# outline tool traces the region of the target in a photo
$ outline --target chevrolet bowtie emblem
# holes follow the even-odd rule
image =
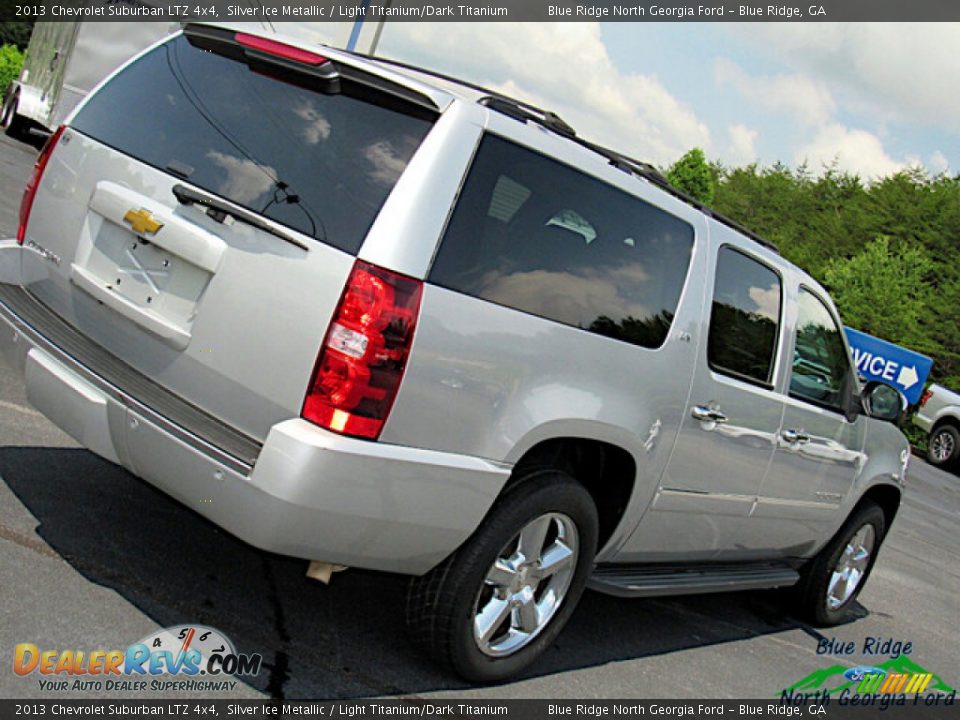
[[[148,210],[141,208],[137,210],[130,210],[124,215],[123,220],[131,225],[133,231],[139,235],[148,234],[155,234],[163,227],[163,223],[156,221]]]

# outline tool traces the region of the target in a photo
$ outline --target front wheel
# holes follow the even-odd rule
[[[960,458],[960,433],[957,428],[950,425],[942,425],[934,430],[929,436],[927,457],[930,464],[942,468],[946,468],[954,466]]]
[[[413,640],[439,661],[449,666],[468,681],[489,682],[505,679],[532,663],[555,639],[572,614],[584,588],[596,551],[598,522],[596,508],[588,492],[570,476],[558,471],[545,471],[525,479],[499,499],[481,527],[454,554],[427,575],[411,580],[407,601],[407,624]]]
[[[862,589],[872,568],[885,533],[885,517],[881,507],[866,499],[853,512],[838,533],[802,571],[801,580],[797,587],[800,612],[817,625],[827,627],[839,624],[849,619],[854,602]]]

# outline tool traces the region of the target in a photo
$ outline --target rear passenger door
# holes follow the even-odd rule
[[[847,415],[846,406],[849,398],[856,389],[856,380],[840,324],[826,302],[812,289],[801,286],[797,292],[797,316],[792,345],[792,355],[784,417],[773,464],[761,490],[755,514],[758,526],[765,528],[770,547],[791,555],[803,553],[836,524],[836,514],[864,461],[865,419],[861,414]]]
[[[773,457],[783,409],[783,396],[775,391],[782,310],[782,279],[774,265],[763,258],[761,251],[742,245],[733,232],[714,225],[710,234],[727,240],[717,251],[708,325],[704,325],[693,385],[677,442],[656,496],[629,545],[637,551],[637,559],[675,561],[747,557],[764,542],[752,532],[751,515],[761,484]]]

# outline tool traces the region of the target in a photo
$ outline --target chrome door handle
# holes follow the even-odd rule
[[[691,411],[691,416],[695,419],[706,422],[724,423],[728,420],[727,416],[718,410],[705,406],[694,406]]]
[[[787,429],[782,431],[781,436],[787,443],[794,444],[801,444],[808,443],[811,439],[809,435],[802,431],[793,429]]]

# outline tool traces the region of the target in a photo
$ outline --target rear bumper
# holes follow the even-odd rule
[[[177,424],[112,383],[47,338],[42,328],[23,319],[0,294],[0,355],[23,373],[29,401],[62,429],[97,454],[130,470],[246,542],[272,552],[379,570],[415,574],[428,571],[463,542],[480,523],[509,476],[510,466],[478,458],[352,439],[333,434],[296,417],[273,426],[254,460],[236,457]]]

